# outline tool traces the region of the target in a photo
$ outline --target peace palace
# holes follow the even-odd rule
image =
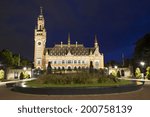
[[[68,34],[68,42],[69,43],[65,44],[62,42],[59,44],[55,44],[55,46],[53,47],[47,48],[46,45],[46,39],[47,41],[46,35],[45,22],[44,17],[42,11],[42,7],[41,10],[40,14],[37,19],[37,25],[35,29],[34,36],[34,66],[35,68],[46,69],[49,63],[51,64],[52,69],[87,69],[89,68],[91,63],[92,63],[94,69],[97,69],[104,68],[104,56],[99,50],[99,46],[96,35],[95,38],[94,47],[88,48],[90,47],[84,47],[84,45],[83,44],[79,44],[76,42],[75,44],[71,44],[70,41],[70,34]]]

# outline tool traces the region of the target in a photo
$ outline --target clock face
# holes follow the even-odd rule
[[[41,42],[38,42],[38,45],[41,45]]]

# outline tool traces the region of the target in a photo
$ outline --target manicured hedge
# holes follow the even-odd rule
[[[40,76],[37,80],[31,82],[34,82],[40,84],[85,84],[100,83],[116,83],[120,81],[114,76],[112,75],[104,75],[99,72],[90,74],[91,73],[83,72],[82,73],[78,73],[66,74],[54,74],[44,75]]]

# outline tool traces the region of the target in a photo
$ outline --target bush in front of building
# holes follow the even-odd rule
[[[120,71],[117,72],[117,77],[120,78],[121,76]]]
[[[150,67],[147,67],[146,72],[146,78],[150,80]]]
[[[120,81],[117,77],[111,74],[109,75],[105,76],[107,75],[105,75],[101,77],[98,78],[98,83],[116,83]]]
[[[108,82],[109,83],[115,83],[120,81],[116,78],[116,77],[112,75],[108,75],[108,76],[104,74],[101,74],[101,72],[91,73],[93,74],[86,72],[82,72],[80,73],[64,74],[55,74],[43,75],[39,77],[36,81],[37,83],[44,84],[61,84],[59,85],[64,84],[87,84],[102,83]]]
[[[140,68],[136,68],[135,73],[136,78],[140,79],[141,77],[142,79],[142,75],[140,69]]]
[[[82,73],[77,74],[72,76],[73,82],[75,84],[86,84],[93,83],[94,76],[90,75],[87,73],[86,72],[84,73],[80,72]]]
[[[23,79],[30,78],[30,75],[29,74],[25,72],[21,72],[20,75],[20,79]]]
[[[4,70],[0,70],[0,80],[3,80],[4,78]]]

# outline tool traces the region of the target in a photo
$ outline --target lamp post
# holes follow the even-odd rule
[[[117,72],[118,66],[116,65],[114,67],[115,69],[116,75],[117,77]]]
[[[23,70],[26,71],[27,69],[27,67],[23,67]]]
[[[114,68],[117,69],[119,67],[115,65]]]
[[[144,70],[145,62],[141,61],[140,64],[142,68],[141,72],[142,70],[142,77],[144,80]]]

